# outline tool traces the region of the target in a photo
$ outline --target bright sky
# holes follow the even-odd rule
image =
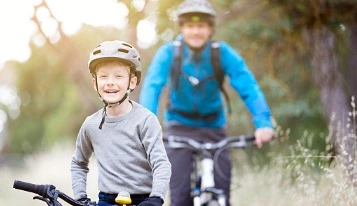
[[[40,45],[44,43],[43,37],[34,35],[37,33],[36,25],[30,20],[34,13],[34,6],[40,4],[43,0],[0,0],[0,26],[1,30],[0,39],[0,71],[2,68],[3,63],[9,60],[16,60],[22,62],[26,61],[31,55],[29,45],[31,38],[35,44]],[[120,3],[116,0],[46,0],[47,3],[56,19],[62,22],[64,32],[68,35],[76,33],[80,28],[83,23],[95,26],[112,26],[117,28],[121,28],[125,26],[127,21],[128,9],[124,4]],[[0,82],[0,105],[5,105],[8,109],[10,118],[16,118],[19,114],[20,100],[17,95],[16,89],[9,85],[5,85]],[[137,29],[138,35],[138,45],[144,48],[149,46],[155,42],[157,37],[154,23],[147,20],[143,20],[139,22]],[[53,42],[57,42],[59,36],[56,32],[57,25],[56,21],[52,19],[47,9],[43,8],[35,14],[41,23],[41,27],[46,35]],[[1,149],[1,133],[7,120],[7,116],[5,112],[0,109],[0,151]],[[145,0],[133,0],[132,3],[137,10],[141,10],[145,4]]]
[[[0,70],[2,64],[6,61],[12,59],[20,61],[26,61],[30,55],[30,50],[28,46],[29,40],[33,37],[35,43],[40,45],[44,42],[40,37],[36,36],[36,27],[30,19],[34,12],[34,5],[40,4],[43,0],[2,0],[0,3],[0,25],[1,29],[0,42]],[[83,23],[89,24],[95,26],[112,26],[117,28],[121,28],[125,26],[127,21],[128,10],[126,6],[116,0],[46,0],[47,3],[56,19],[62,22],[64,31],[66,34],[70,35],[78,31]],[[156,39],[155,26],[152,22],[143,19],[138,26],[138,33],[139,45],[143,47],[149,46]],[[56,33],[57,24],[50,16],[48,11],[43,8],[38,11],[36,15],[41,22],[42,28],[48,37],[54,42],[58,40],[58,36]],[[139,10],[145,5],[145,0],[133,0],[133,6]]]

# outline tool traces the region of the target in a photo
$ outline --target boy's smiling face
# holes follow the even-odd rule
[[[122,99],[126,93],[128,89],[128,84],[130,89],[134,89],[136,86],[137,79],[134,75],[129,81],[130,68],[126,65],[119,62],[108,62],[110,63],[103,64],[98,67],[96,74],[96,80],[94,77],[92,81],[95,88],[96,88],[96,81],[98,85],[98,92],[103,99],[108,103],[116,103]]]

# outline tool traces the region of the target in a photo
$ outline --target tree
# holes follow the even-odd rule
[[[293,32],[300,32],[302,38],[306,43],[311,59],[311,73],[316,85],[319,89],[321,102],[323,107],[323,112],[325,117],[332,129],[332,136],[338,152],[341,155],[347,153],[347,155],[342,158],[348,168],[352,165],[355,158],[356,138],[356,131],[350,130],[351,128],[355,128],[355,125],[349,128],[345,126],[349,125],[347,121],[350,110],[349,101],[350,98],[348,88],[353,92],[355,85],[350,81],[350,86],[345,86],[346,79],[343,74],[343,56],[338,53],[337,42],[340,38],[341,32],[345,39],[347,34],[340,28],[350,27],[351,31],[349,39],[353,45],[355,39],[354,26],[356,22],[357,6],[357,1],[333,0],[295,1],[294,2],[282,0],[271,0],[270,2],[277,5],[284,10],[287,16],[293,24],[294,28]],[[349,54],[349,72],[351,69],[351,63],[356,60],[353,56],[357,51],[357,47],[350,46]],[[356,79],[356,73],[349,73],[351,79]]]

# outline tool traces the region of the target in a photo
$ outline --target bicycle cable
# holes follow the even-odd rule
[[[223,179],[223,180],[228,182],[231,179],[220,169],[219,165],[219,161],[218,160],[219,156],[224,150],[228,148],[229,147],[225,147],[218,149],[214,154],[213,158],[214,164],[214,169],[217,173],[218,176]]]

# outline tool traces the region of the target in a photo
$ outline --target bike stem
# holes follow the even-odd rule
[[[209,158],[204,158],[201,162],[202,175],[201,184],[201,189],[203,190],[207,188],[211,188],[215,186],[213,171],[214,169],[214,163],[213,159]]]

